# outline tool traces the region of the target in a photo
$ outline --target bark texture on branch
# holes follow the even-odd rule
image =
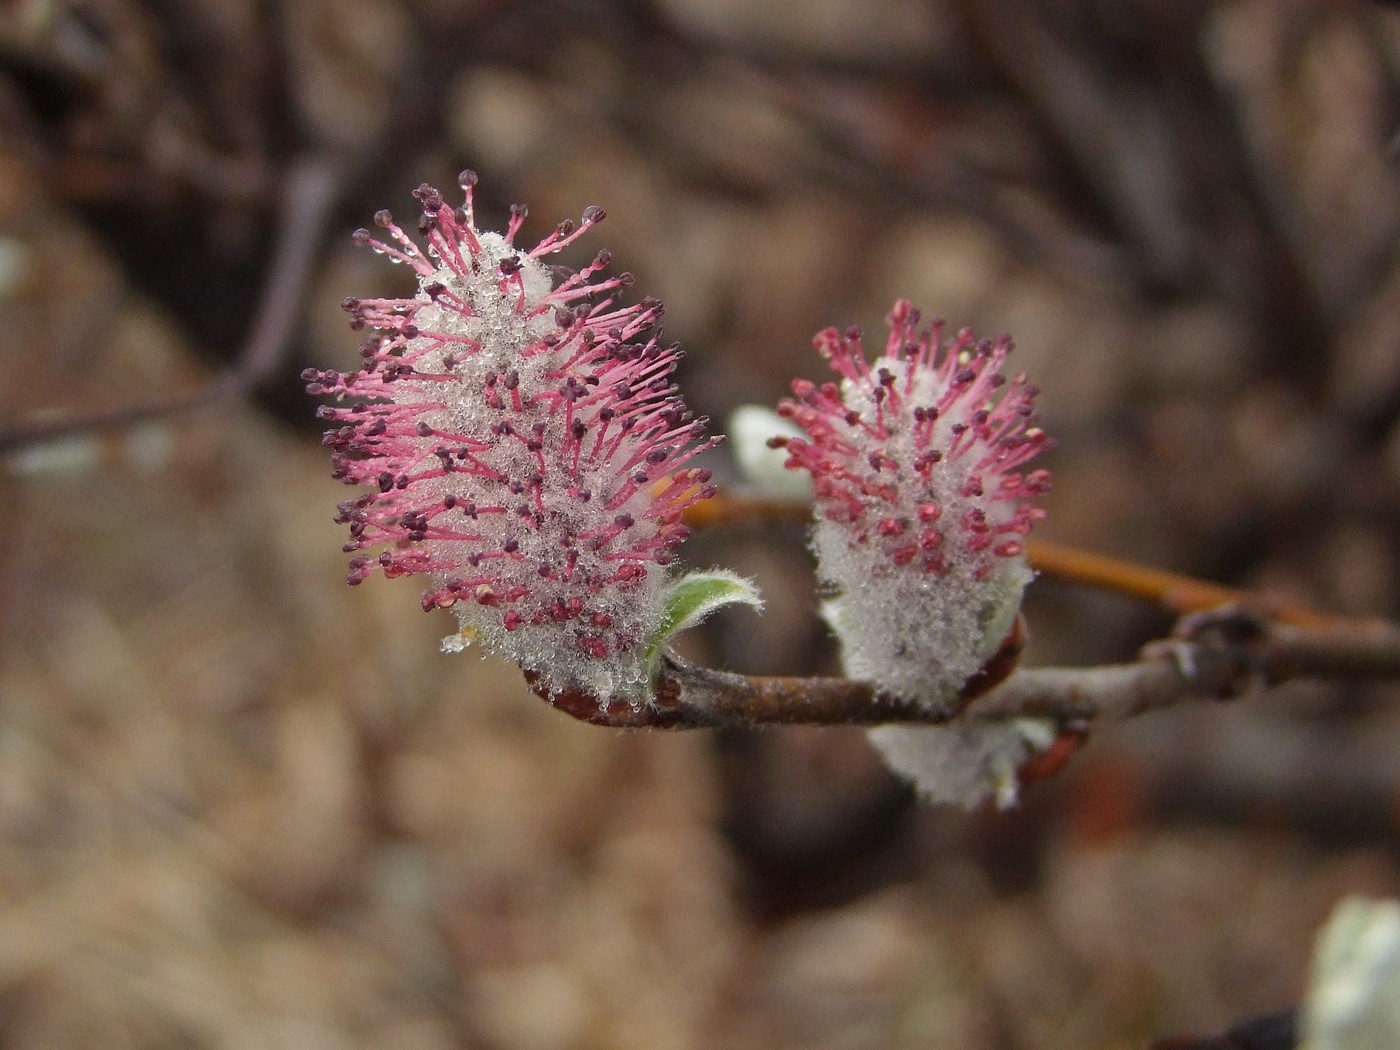
[[[866,725],[901,723],[944,724],[955,720],[994,721],[1025,717],[1051,718],[1063,725],[1120,720],[1189,701],[1230,699],[1300,678],[1375,680],[1400,678],[1400,627],[1382,622],[1363,622],[1316,628],[1269,623],[1233,606],[1184,618],[1173,638],[1149,644],[1134,663],[1083,668],[1034,668],[1011,671],[1021,647],[1020,629],[965,690],[962,705],[944,711],[878,692],[870,683],[837,678],[748,676],[703,668],[669,657],[663,665],[653,703],[635,708],[622,701],[606,702],[577,690],[541,695],[555,707],[585,722],[619,728],[691,729],[767,725],[825,724]]]

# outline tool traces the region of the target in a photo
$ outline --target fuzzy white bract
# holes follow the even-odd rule
[[[1016,803],[1020,785],[1017,772],[1027,760],[1050,747],[1056,736],[1054,724],[1048,720],[1027,718],[1004,723],[955,723],[945,726],[888,725],[872,728],[867,735],[893,772],[912,782],[924,797],[931,801],[961,805],[970,810],[991,796],[1000,809]]]

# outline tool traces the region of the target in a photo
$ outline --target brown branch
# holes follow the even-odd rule
[[[270,373],[286,348],[301,309],[317,247],[339,193],[341,176],[327,161],[309,157],[294,164],[285,181],[278,224],[279,238],[255,319],[232,367],[199,391],[151,403],[121,406],[113,409],[26,421],[0,429],[0,454],[75,435],[120,430],[151,419],[164,418],[228,402],[244,396]]]
[[[1027,542],[1027,557],[1032,567],[1040,574],[1074,583],[1113,591],[1152,602],[1179,616],[1233,605],[1244,606],[1277,622],[1319,626],[1340,623],[1342,618],[1313,610],[1296,602],[1237,589],[1192,577],[1039,540]]]
[[[879,692],[874,684],[842,678],[751,676],[699,667],[669,655],[665,659],[651,703],[634,706],[622,700],[603,700],[578,688],[551,693],[540,684],[538,675],[527,670],[526,678],[538,695],[555,707],[583,721],[618,728],[696,729],[764,725],[827,725],[842,724],[865,725],[929,720],[927,705]],[[1008,678],[1015,668],[1026,639],[1025,622],[1020,616],[996,653],[964,687],[953,709],[958,711]],[[952,712],[946,709],[938,720],[952,718]]]
[[[692,504],[683,511],[685,523],[692,528],[742,527],[752,525],[766,525],[778,520],[799,524],[809,522],[813,513],[811,503],[787,499],[768,499],[743,493],[721,491],[709,499]]]
[[[669,657],[664,664],[653,700],[636,708],[623,701],[602,701],[577,689],[549,695],[539,687],[537,676],[526,676],[550,704],[582,721],[619,728],[683,729],[808,724],[947,723],[954,720],[985,722],[1043,716],[1064,725],[1116,721],[1189,701],[1229,699],[1299,678],[1380,680],[1400,678],[1400,627],[1386,623],[1321,629],[1269,623],[1233,607],[1183,620],[1181,636],[1147,646],[1136,663],[1085,668],[1037,668],[1010,673],[989,668],[964,691],[963,702],[946,710],[883,694],[870,683],[844,679],[748,676],[702,668]]]
[[[964,717],[985,721],[1027,716],[1050,717],[1061,723],[1115,721],[1190,701],[1231,699],[1301,678],[1351,681],[1400,679],[1400,626],[1381,621],[1343,622],[1326,628],[1270,623],[1239,607],[1226,607],[1183,618],[1173,638],[1149,644],[1135,663],[1076,669],[1045,668],[1021,670],[969,708]]]

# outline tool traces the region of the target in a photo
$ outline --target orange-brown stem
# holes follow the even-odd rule
[[[1079,584],[1113,591],[1152,602],[1179,616],[1232,605],[1244,607],[1275,622],[1306,626],[1332,626],[1342,622],[1344,618],[1313,610],[1299,603],[1263,594],[1233,588],[1192,577],[1039,540],[1027,543],[1028,561],[1041,574]]]

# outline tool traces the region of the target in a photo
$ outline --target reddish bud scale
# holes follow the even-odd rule
[[[630,275],[602,277],[607,253],[556,285],[542,259],[566,247],[602,217],[601,209],[588,209],[579,228],[567,221],[528,252],[513,245],[526,213],[517,206],[504,236],[475,228],[470,173],[463,173],[464,206],[453,210],[431,186],[418,188],[420,246],[383,211],[374,216],[386,239],[359,230],[356,240],[416,271],[421,291],[410,299],[346,299],[353,326],[378,332],[362,347],[363,368],[351,373],[307,371],[308,390],[346,403],[321,410],[335,477],[370,490],[341,505],[339,519],[350,527],[346,552],[381,550],[351,559],[349,582],[357,584],[378,569],[388,576],[422,574],[432,579],[422,605],[455,610],[467,641],[475,637],[558,687],[581,686],[600,694],[635,691],[641,680],[641,645],[659,617],[660,591],[672,550],[687,534],[680,517],[687,506],[712,494],[708,472],[683,466],[710,444],[669,383],[679,352],[658,342],[659,302],[619,305],[614,292],[631,284]]]

